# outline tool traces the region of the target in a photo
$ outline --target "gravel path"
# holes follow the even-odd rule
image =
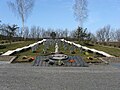
[[[31,64],[6,64],[4,65],[0,65],[0,90],[119,90],[120,88],[120,72],[119,68],[113,67],[109,65],[92,65],[89,67],[73,67],[75,68],[69,67],[43,67],[31,66]]]

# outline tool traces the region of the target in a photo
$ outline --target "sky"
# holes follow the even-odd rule
[[[35,0],[35,4],[32,12],[27,19],[25,23],[26,26],[30,27],[34,25],[37,26],[44,28],[48,29],[47,28],[59,29],[64,29],[68,28],[68,30],[73,30],[77,28],[78,27],[78,23],[79,22],[75,21],[74,11],[73,10],[74,0]],[[103,27],[107,25],[111,25],[112,28],[120,28],[120,0],[88,0],[88,17],[85,23],[84,24],[84,28],[88,28],[88,31],[95,33],[98,29]],[[15,1],[13,0],[0,0],[0,19],[2,22],[0,23],[11,24],[9,25],[16,24],[20,27],[22,26],[21,22],[22,23],[20,18],[15,16],[15,15],[9,8],[7,4],[7,1]]]

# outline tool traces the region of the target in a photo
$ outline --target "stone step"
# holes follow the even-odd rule
[[[11,62],[5,61],[0,61],[0,65],[3,64],[9,64]]]
[[[12,63],[17,57],[18,56],[0,56],[0,63]]]

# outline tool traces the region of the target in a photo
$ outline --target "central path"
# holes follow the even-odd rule
[[[89,67],[50,67],[35,67],[30,65],[32,64],[9,64],[7,65],[0,65],[0,90],[119,90],[120,86],[120,70],[117,68],[113,67],[109,65],[101,65],[103,66],[97,65],[98,66],[93,65]]]

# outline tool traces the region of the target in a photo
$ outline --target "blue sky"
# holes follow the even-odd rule
[[[25,25],[30,27],[34,25],[37,26],[39,26],[45,28],[52,28],[56,29],[59,28],[63,29],[68,28],[69,30],[73,30],[77,28],[78,26],[78,22],[75,21],[75,18],[73,13],[73,9],[74,0],[36,0],[35,5],[31,14],[28,18],[25,24]],[[88,0],[88,14],[89,16],[87,20],[84,25],[85,28],[88,28],[88,30],[94,33],[100,28],[106,25],[111,25],[111,27],[116,28],[120,28],[120,0]],[[21,26],[21,19],[15,16],[11,11],[7,5],[6,1],[12,1],[10,0],[0,0],[0,20],[2,20],[2,23],[11,24],[16,24],[19,26]],[[11,0],[13,1],[15,0]]]

